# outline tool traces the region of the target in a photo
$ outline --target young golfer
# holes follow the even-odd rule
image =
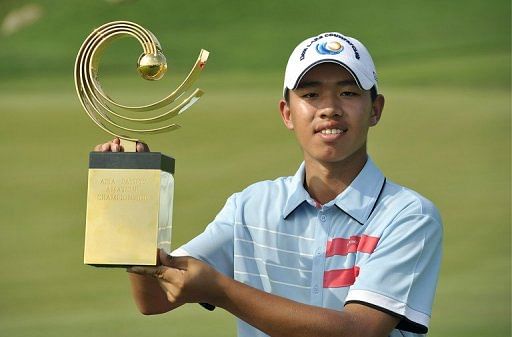
[[[129,269],[134,299],[143,314],[164,313],[186,303],[207,303],[224,309],[238,317],[238,336],[365,336],[420,336],[427,333],[441,259],[442,226],[440,216],[434,205],[420,195],[387,179],[367,154],[368,130],[379,123],[384,105],[384,97],[378,93],[376,70],[368,50],[356,39],[337,33],[324,33],[301,42],[290,55],[285,74],[283,98],[278,104],[285,127],[294,132],[305,159],[294,176],[256,183],[231,196],[224,207],[203,233],[169,255],[160,252],[161,265],[157,267],[133,267]],[[97,146],[97,151],[120,151],[119,140]]]

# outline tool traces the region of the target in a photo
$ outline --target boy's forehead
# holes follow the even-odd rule
[[[352,82],[356,85],[356,81],[353,75],[346,68],[339,64],[330,62],[327,62],[316,65],[307,71],[303,76],[297,86],[297,87],[301,87],[305,83],[313,81],[318,81],[320,82],[325,79],[334,79],[338,82]]]

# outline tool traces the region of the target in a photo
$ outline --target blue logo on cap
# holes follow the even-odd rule
[[[342,44],[336,41],[332,41],[330,42],[326,42],[320,43],[316,45],[316,49],[319,54],[328,55],[334,55],[338,54],[342,52],[344,48]]]

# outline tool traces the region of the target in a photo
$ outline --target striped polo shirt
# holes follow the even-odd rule
[[[420,336],[427,332],[440,265],[442,232],[440,215],[432,203],[415,192],[385,179],[381,172],[369,158],[361,171],[348,188],[327,204],[321,205],[313,199],[304,188],[305,170],[303,162],[294,177],[284,177],[271,181],[258,182],[231,196],[222,210],[200,235],[172,253],[175,256],[191,256],[210,264],[219,271],[239,281],[258,289],[302,303],[338,310],[342,310],[346,303],[357,302],[397,315],[402,319],[390,336]],[[257,329],[238,319],[238,336],[268,336]]]

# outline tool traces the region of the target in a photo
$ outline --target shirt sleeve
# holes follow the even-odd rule
[[[384,231],[373,253],[360,261],[359,272],[355,282],[350,288],[345,303],[356,302],[381,309],[402,318],[397,328],[403,330],[418,333],[427,333],[433,300],[437,283],[441,257],[442,227],[440,218],[437,213],[431,214],[414,214],[409,212],[394,220],[392,224]]]
[[[230,197],[223,208],[214,219],[206,228],[202,233],[184,245],[172,252],[170,256],[191,256],[207,263],[219,271],[228,276],[233,277],[233,231],[236,207],[236,194]]]

